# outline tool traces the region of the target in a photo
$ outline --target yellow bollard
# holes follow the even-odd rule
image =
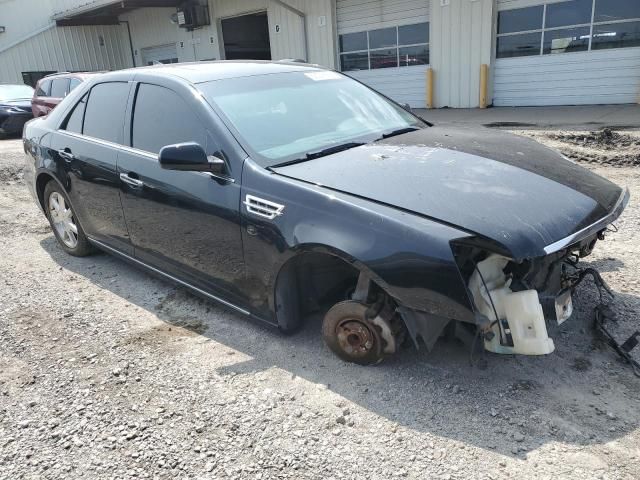
[[[488,94],[487,90],[488,84],[488,71],[489,69],[487,64],[482,64],[480,71],[480,83],[479,104],[479,108],[483,109],[487,108],[487,98]]]
[[[434,83],[434,72],[432,68],[428,68],[426,72],[426,108],[430,109],[434,107],[433,103]]]

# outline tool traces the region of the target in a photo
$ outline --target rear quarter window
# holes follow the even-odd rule
[[[39,96],[49,96],[51,88],[51,80],[45,80],[40,83],[36,91],[36,95]]]

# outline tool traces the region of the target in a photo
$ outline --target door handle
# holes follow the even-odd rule
[[[70,149],[66,148],[64,149],[58,150],[57,152],[60,157],[67,162],[71,162],[75,158]]]
[[[128,173],[120,173],[120,179],[125,183],[130,186],[134,188],[141,188],[144,186],[144,182],[140,180],[133,178],[130,177]]]

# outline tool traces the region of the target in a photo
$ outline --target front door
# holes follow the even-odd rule
[[[119,185],[120,183],[116,165],[119,149],[123,141],[123,123],[130,87],[127,82],[109,82],[96,85],[85,95],[79,101],[50,141],[51,157],[55,159],[58,176],[63,182],[79,221],[86,234],[112,247],[127,253],[132,253],[120,199]]]
[[[244,305],[239,286],[245,276],[239,218],[240,186],[236,183],[215,178],[208,173],[165,170],[160,167],[157,155],[163,146],[186,142],[196,142],[203,146],[209,156],[219,149],[215,136],[203,126],[207,124],[190,108],[188,102],[174,91],[162,86],[140,83],[137,88],[131,123],[131,147],[120,152],[118,163],[122,192],[122,202],[136,257],[142,261],[198,287],[220,295],[237,305]]]

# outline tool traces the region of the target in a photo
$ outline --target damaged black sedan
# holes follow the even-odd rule
[[[572,313],[572,291],[589,271],[580,269],[579,259],[590,254],[628,202],[628,192],[535,142],[496,131],[434,126],[369,88],[341,74],[308,65],[262,62],[214,62],[140,68],[105,74],[76,88],[48,117],[29,122],[25,128],[26,178],[35,198],[50,222],[61,247],[71,255],[87,255],[99,247],[242,313],[287,332],[295,331],[306,319],[321,316],[324,341],[341,359],[370,365],[397,351],[404,342],[431,348],[446,329],[465,325],[483,339],[487,351],[534,355],[551,353],[555,346],[547,331],[548,322],[563,323]]]

